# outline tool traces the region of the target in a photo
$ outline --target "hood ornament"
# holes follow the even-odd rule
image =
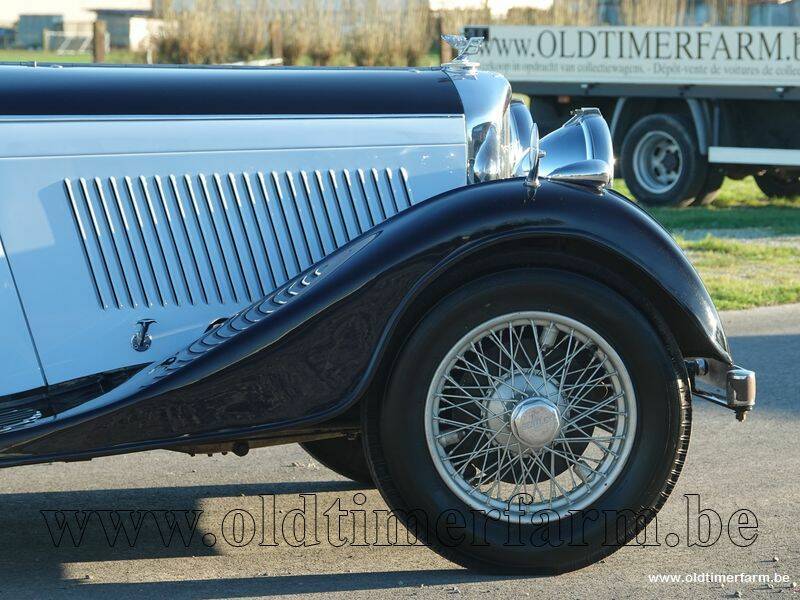
[[[468,59],[479,53],[484,41],[484,37],[472,37],[468,38],[461,35],[441,35],[442,40],[451,46],[456,52],[455,58],[451,61],[441,66],[447,71],[471,74],[477,70],[479,63]]]

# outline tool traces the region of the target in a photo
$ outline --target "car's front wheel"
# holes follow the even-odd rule
[[[379,489],[402,522],[437,552],[467,567],[493,571],[551,574],[579,568],[610,554],[641,530],[663,503],[678,477],[688,444],[690,409],[673,351],[644,315],[616,292],[583,276],[547,269],[512,270],[471,283],[442,300],[417,327],[396,362],[384,400],[365,404],[364,421],[367,451]]]

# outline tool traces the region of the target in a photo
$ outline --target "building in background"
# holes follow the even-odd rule
[[[45,31],[63,31],[64,27],[64,19],[62,14],[20,14],[16,25],[15,45],[25,48],[39,48],[43,46],[44,34]]]
[[[11,27],[0,27],[0,48],[4,49],[13,46],[16,35],[16,30]]]
[[[0,27],[13,27],[18,20],[20,15],[60,15],[65,22],[88,22],[94,20],[94,10],[98,8],[152,10],[153,6],[153,0],[0,0]]]
[[[105,22],[110,39],[110,46],[116,48],[124,48],[139,49],[144,42],[142,38],[149,37],[150,31],[148,21],[152,14],[150,10],[140,9],[116,9],[98,8],[93,11],[96,15],[96,19]]]
[[[92,24],[100,14],[102,20],[106,20],[112,40],[112,45],[129,48],[129,43],[124,40],[124,31],[130,27],[128,20],[149,15],[153,7],[153,0],[0,0],[0,28],[15,29],[14,45],[23,48],[42,48],[46,35],[46,31],[72,36],[91,35]]]

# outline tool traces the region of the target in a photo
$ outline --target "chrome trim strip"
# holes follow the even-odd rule
[[[34,422],[42,418],[43,414],[41,411],[30,408],[24,408],[4,412],[0,414],[0,432],[7,432]]]
[[[324,152],[339,149],[401,148],[463,146],[465,141],[462,115],[459,119],[333,119],[329,121],[294,119],[218,119],[128,120],[40,121],[0,120],[0,158],[6,159],[55,157],[66,157],[188,155],[216,152],[246,157],[255,152],[274,150],[290,151],[319,149]]]
[[[349,119],[438,119],[464,118],[462,114],[454,113],[452,114],[423,114],[411,115],[405,114],[357,115],[343,115],[339,114],[323,115],[227,115],[223,114],[217,115],[0,115],[0,124],[7,122],[58,122],[127,121],[194,121],[217,120],[229,121],[252,120],[316,120]]]

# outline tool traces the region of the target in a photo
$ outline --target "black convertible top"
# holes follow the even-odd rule
[[[455,87],[449,77],[439,69],[387,68],[336,68],[121,66],[32,65],[0,65],[0,115],[52,115],[57,116],[106,115],[316,115],[437,114],[462,114],[463,108]]]

